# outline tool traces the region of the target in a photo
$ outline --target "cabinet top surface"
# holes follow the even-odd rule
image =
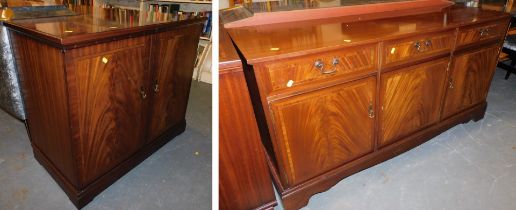
[[[162,28],[170,27],[204,21],[206,18],[194,17],[184,17],[178,18],[177,16],[159,17],[152,18],[152,15],[147,12],[129,11],[125,12],[115,9],[79,6],[71,7],[69,9],[77,13],[77,15],[31,19],[18,19],[8,20],[3,24],[10,28],[51,42],[60,45],[69,45],[99,40],[117,36],[122,36],[142,32],[148,32]]]
[[[505,18],[508,20],[509,15],[505,13],[453,5],[436,12],[420,12],[412,10],[390,11],[375,13],[369,13],[349,16],[291,22],[227,28],[228,33],[250,64],[312,53],[327,51],[343,47],[376,42],[383,40],[400,38],[421,33],[441,31],[467,25]]]

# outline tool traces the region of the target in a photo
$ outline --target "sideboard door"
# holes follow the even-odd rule
[[[193,73],[197,50],[201,29],[201,25],[193,25],[188,27],[161,33],[156,36],[153,42],[153,51],[158,53],[152,55],[153,68],[153,78],[151,88],[153,93],[152,106],[152,112],[149,133],[149,140],[155,140],[173,126],[185,119],[187,105]]]
[[[463,54],[455,55],[452,65],[451,71],[447,83],[447,90],[444,108],[442,118],[446,118],[460,111],[482,102],[486,99],[491,79],[496,68],[497,58],[499,51],[499,47],[498,44],[478,50],[468,52]]]
[[[413,67],[409,67],[385,73],[381,75],[380,101],[380,133],[379,142],[380,146],[384,146],[434,123],[438,122],[442,98],[444,94],[444,84],[446,77],[446,72],[449,62],[449,58],[429,62]]]
[[[148,98],[148,91],[147,87],[148,73],[147,69],[148,63],[148,47],[144,44],[119,48],[104,52],[96,49],[110,48],[115,45],[105,44],[74,50],[70,54],[79,55],[67,64],[71,99],[73,120],[78,124],[78,128],[74,129],[79,140],[79,159],[81,184],[87,185],[108,171],[133,154],[144,145],[145,111]],[[93,54],[89,54],[92,51],[98,51]]]
[[[374,145],[373,141],[376,77],[369,77],[358,81],[339,85],[312,92],[291,97],[270,103],[274,121],[275,146],[281,150],[278,154],[284,168],[280,175],[287,186],[293,186],[339,166],[372,151]]]

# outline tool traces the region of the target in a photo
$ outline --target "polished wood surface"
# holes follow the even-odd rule
[[[445,58],[437,61],[428,62],[423,64],[386,73],[381,75],[380,100],[381,109],[379,117],[380,124],[379,145],[384,146],[423,128],[432,124],[436,123],[439,119],[441,100],[444,94],[444,85],[446,77],[446,71],[448,67],[449,58]]]
[[[377,48],[373,45],[359,48],[348,48],[344,50],[330,52],[313,56],[309,56],[292,59],[266,64],[264,66],[268,71],[270,79],[272,90],[276,90],[289,88],[319,80],[323,80],[329,77],[362,75],[373,72],[377,69]],[[317,68],[315,64],[318,60],[322,64],[321,68]],[[337,58],[338,64],[334,65],[333,62]]]
[[[235,67],[240,67],[243,65],[242,64],[234,46],[227,32],[223,27],[222,25],[219,25],[219,31],[220,29],[219,36],[219,71],[231,70]]]
[[[371,77],[363,80],[285,99],[273,102],[270,105],[274,120],[276,140],[276,144],[281,150],[280,157],[288,169],[280,174],[286,182],[284,186],[293,186],[372,151],[374,145],[373,141],[374,125],[374,116],[369,116],[369,109],[374,109],[375,89],[376,79]],[[354,103],[347,103],[346,99],[352,98]]]
[[[500,39],[504,37],[506,33],[507,29],[505,22],[497,21],[493,21],[495,22],[491,22],[484,24],[480,25],[476,25],[472,27],[467,27],[460,29],[457,42],[457,45],[462,46],[462,45],[473,44],[478,43],[479,41],[491,39]]]
[[[268,169],[264,148],[261,142],[261,137],[257,125],[248,88],[242,66],[235,49],[224,29],[220,27],[219,32],[220,41],[219,48],[220,55],[219,64],[219,177],[219,208],[223,210],[246,209],[269,209],[276,205],[276,200],[272,186],[272,181]]]
[[[456,6],[452,6],[439,12],[406,15],[410,10],[385,15],[379,14],[367,14],[354,17],[345,17],[306,21],[272,24],[228,29],[230,36],[242,52],[249,64],[283,58],[289,58],[310,53],[315,53],[352,46],[377,42],[381,40],[398,39],[424,33],[451,30],[457,27],[496,20],[509,17],[508,15],[500,12],[482,10],[475,8],[467,8]],[[275,48],[279,50],[270,50]]]
[[[261,144],[260,137],[249,95],[247,89],[243,72],[235,68],[234,71],[218,75],[220,88],[219,95],[219,159],[219,208],[223,210],[246,209],[255,209],[268,207],[276,204],[272,183],[265,158],[265,153]]]
[[[145,112],[148,102],[141,95],[141,90],[147,87],[149,72],[143,71],[149,64],[149,46],[145,44],[150,42],[149,36],[116,42],[103,44],[87,48],[75,49],[69,53],[66,66],[68,79],[71,109],[76,111],[71,112],[72,123],[77,124],[73,141],[78,143],[79,170],[81,186],[86,186],[134,153],[145,144]]]
[[[200,26],[183,28],[158,34],[153,42],[155,48],[151,56],[154,60],[152,69],[154,74],[151,80],[152,84],[148,91],[152,99],[152,111],[149,132],[149,139],[155,139],[171,127],[183,120],[186,113],[188,99],[189,95],[195,60],[197,55],[197,46],[199,39],[196,35],[201,33],[202,28]]]
[[[26,34],[34,38],[44,41],[57,47],[72,48],[88,45],[96,44],[100,42],[108,42],[114,39],[119,39],[146,34],[152,34],[158,31],[163,31],[173,27],[194,23],[207,20],[206,18],[190,17],[162,19],[152,18],[140,18],[129,16],[122,16],[116,15],[109,9],[93,7],[70,8],[79,11],[80,15],[72,16],[34,19],[10,20],[3,23],[12,29]],[[140,16],[146,17],[148,14],[145,12],[141,12]]]
[[[52,47],[40,44],[33,40],[16,33],[11,33],[13,53],[16,55],[16,62],[18,66],[27,116],[27,123],[28,133],[34,150],[38,150],[45,154],[55,167],[60,169],[60,176],[67,180],[68,186],[78,187],[77,172],[77,166],[72,157],[77,153],[73,149],[73,143],[70,139],[71,132],[68,121],[69,117],[68,96],[66,89],[66,75],[62,68],[64,64],[62,52]],[[24,59],[27,58],[37,58],[40,54],[44,55],[44,59]]]
[[[447,88],[442,117],[445,118],[450,116],[464,109],[472,106],[484,101],[487,96],[489,86],[497,64],[497,59],[500,49],[500,45],[498,44],[492,46],[471,51],[463,54],[455,55],[452,64],[450,75],[447,82]]]
[[[441,53],[447,53],[451,52],[454,44],[455,38],[453,30],[448,32],[443,32],[435,34],[425,34],[424,36],[412,37],[404,39],[399,40],[395,40],[384,43],[383,50],[382,54],[384,55],[382,62],[382,67],[398,64],[404,61],[413,61],[416,59],[421,59],[433,55]]]
[[[284,23],[275,23],[227,29],[231,38],[242,55],[248,88],[252,97],[259,128],[267,128],[262,137],[267,152],[270,168],[285,209],[297,209],[307,204],[310,196],[328,189],[343,178],[407,150],[435,136],[454,125],[483,118],[486,106],[486,94],[496,63],[496,56],[502,43],[502,37],[488,34],[507,29],[509,16],[503,13],[456,6],[451,6],[439,12],[422,13],[418,14],[408,11],[397,14],[385,13]],[[338,70],[329,75],[314,74],[318,69],[313,67],[318,57],[324,57],[325,66],[331,67],[332,54],[363,51],[369,48],[375,49],[376,59],[354,59],[349,71],[361,71],[361,74],[339,74]],[[370,101],[371,124],[366,124],[357,116],[347,113],[350,109],[355,114],[364,112],[354,107],[365,107],[360,97],[354,95],[369,90],[375,93]],[[469,44],[461,43],[460,34],[473,28],[479,33],[481,29],[493,23],[497,23],[484,38],[465,36],[464,40],[477,40]],[[368,78],[374,78],[370,88],[363,87],[351,90],[343,89]],[[449,81],[454,81],[456,92],[450,91]],[[345,117],[346,113],[353,117],[353,122]],[[364,128],[370,129],[371,135],[366,134]],[[370,66],[369,70],[360,70],[365,66]],[[353,136],[355,131],[362,135]],[[348,96],[339,98],[339,94]]]
[[[44,166],[78,208],[85,206],[98,194],[174,137],[184,131],[186,126],[185,115],[198,41],[203,24],[202,19],[197,22],[155,31],[151,34],[132,34],[130,38],[114,38],[108,42],[102,41],[98,43],[66,50],[64,45],[56,46],[43,40],[9,27],[18,67],[21,73],[22,87],[27,96],[25,101],[28,108],[27,126],[36,159]],[[158,83],[162,92],[155,91]]]

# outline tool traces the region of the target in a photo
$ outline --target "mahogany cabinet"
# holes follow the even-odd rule
[[[185,130],[185,115],[198,41],[203,25],[203,18],[194,18],[179,22],[147,23],[132,27],[106,19],[102,21],[91,21],[92,16],[80,15],[25,21],[14,21],[5,23],[9,30],[12,41],[13,50],[20,72],[27,113],[27,127],[35,157],[53,177],[77,207],[81,208],[91,201],[94,197],[174,137]],[[126,27],[124,30],[114,29]]]
[[[499,52],[508,27],[509,16],[504,13],[450,5],[444,1],[445,5],[414,9],[387,10],[380,12],[364,13],[331,18],[313,16],[313,21],[300,15],[305,11],[263,13],[240,20],[234,18],[246,13],[239,11],[223,11],[222,16],[231,17],[224,25],[241,56],[258,126],[264,128],[260,133],[271,172],[285,209],[297,209],[306,205],[312,195],[327,190],[344,178],[395,156],[419,145],[458,124],[483,118],[487,104],[486,97],[496,65]],[[336,11],[353,9],[322,8],[309,4],[315,10],[306,10],[306,14],[337,15]],[[297,20],[289,22],[279,22],[275,18],[288,14]]]
[[[259,129],[255,120],[251,99],[246,82],[243,67],[235,50],[229,38],[224,30],[219,30],[219,37],[220,41],[219,48],[219,102],[219,209],[223,210],[256,209],[272,209],[277,204],[274,193],[271,177],[268,168],[265,154],[260,137]]]

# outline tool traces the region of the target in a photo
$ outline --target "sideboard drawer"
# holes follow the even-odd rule
[[[377,71],[377,50],[376,45],[367,45],[363,46],[350,48],[319,54],[306,56],[265,64],[264,66],[269,75],[271,90],[278,90],[292,87],[307,83],[312,81],[328,79],[338,76],[352,76],[363,75]]]
[[[461,46],[474,43],[480,41],[490,39],[501,39],[505,35],[507,23],[498,21],[496,22],[491,22],[484,24],[472,26],[461,28],[459,30],[457,45]]]
[[[447,32],[429,34],[421,36],[413,37],[385,42],[382,52],[383,52],[383,56],[382,65],[393,65],[397,64],[411,60],[424,58],[432,55],[438,53],[449,51],[452,49],[454,40],[454,34],[452,30]]]

